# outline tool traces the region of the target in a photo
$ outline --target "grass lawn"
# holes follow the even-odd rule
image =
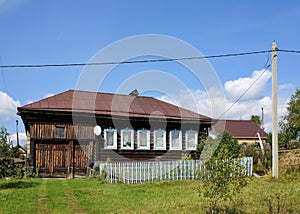
[[[102,184],[96,179],[67,179],[65,180],[53,179],[44,180],[40,179],[25,179],[21,180],[0,180],[0,213],[205,213],[209,206],[205,199],[199,196],[198,190],[199,184],[197,181],[168,181],[156,183],[150,183],[129,185],[121,184]],[[227,202],[232,208],[235,204],[240,213],[268,213],[271,206],[272,206],[274,213],[277,213],[277,203],[276,194],[280,195],[279,203],[281,209],[281,213],[300,213],[300,179],[287,180],[281,179],[277,181],[270,178],[251,178],[247,187],[243,189],[241,194],[236,198],[234,202]],[[271,205],[268,206],[270,198]]]

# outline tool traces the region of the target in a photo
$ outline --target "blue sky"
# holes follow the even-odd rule
[[[289,49],[300,50],[299,36],[300,10],[300,2],[294,1],[169,1],[67,1],[0,0],[0,53],[2,65],[27,64],[87,63],[99,50],[121,39],[132,36],[144,34],[159,34],[175,37],[188,43],[206,55],[211,55],[271,49],[271,44],[275,39],[280,49]],[[75,88],[78,79],[82,71],[83,67],[60,67],[58,68],[25,68],[13,69],[5,68],[0,71],[0,125],[6,126],[12,135],[15,131],[15,120],[20,118],[15,115],[17,106],[26,104],[63,91]],[[224,88],[226,99],[226,107],[230,106],[242,91],[260,74],[268,58],[268,54],[261,54],[248,56],[213,59],[209,60],[216,72]],[[123,81],[133,75],[146,70],[162,70],[170,73],[183,81],[187,88],[197,99],[198,112],[208,114],[206,102],[207,98],[203,87],[193,80],[192,76],[180,74],[185,69],[175,63],[157,63],[151,64],[120,65],[101,87],[101,91],[114,93]],[[262,80],[253,89],[249,96],[236,105],[228,114],[228,118],[239,119],[249,119],[251,114],[260,114],[260,108],[264,107],[266,115],[266,128],[269,129],[271,114],[270,109],[271,83],[270,72],[266,71]],[[300,55],[294,54],[278,53],[279,115],[284,115],[286,102],[299,86],[299,75]],[[154,96],[194,110],[184,96],[187,91],[174,89],[174,95],[172,99],[164,94],[145,92],[145,94]],[[24,132],[24,125],[20,122],[20,131]]]

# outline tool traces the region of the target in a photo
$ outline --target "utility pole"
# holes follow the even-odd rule
[[[16,130],[17,144],[17,155],[19,158],[19,140],[18,127],[18,120],[16,120]]]
[[[261,111],[261,136],[263,140],[264,134],[264,111],[262,106]]]
[[[277,45],[275,41],[272,44],[272,177],[278,179],[278,132],[277,105]]]

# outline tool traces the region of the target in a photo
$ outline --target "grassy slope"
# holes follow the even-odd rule
[[[207,209],[208,205],[203,198],[199,196],[197,189],[199,185],[196,181],[166,182],[147,184],[128,185],[120,184],[101,184],[95,179],[53,180],[26,179],[22,180],[0,180],[0,213],[202,213]],[[238,205],[239,209],[247,213],[268,213],[268,199],[272,198],[273,210],[277,206],[276,193],[280,193],[280,205],[284,212],[282,213],[300,213],[300,182],[298,178],[292,181],[281,180],[276,181],[269,178],[259,179],[252,178],[247,186],[239,196],[234,203]]]

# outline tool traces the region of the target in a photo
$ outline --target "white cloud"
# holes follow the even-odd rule
[[[43,99],[56,95],[52,93],[46,93],[43,97]]]
[[[226,104],[225,96],[223,93],[212,88],[207,91],[203,91],[198,89],[196,90],[192,90],[188,89],[184,90],[180,90],[179,93],[174,94],[170,94],[159,97],[158,99],[177,105],[195,112],[198,112],[199,114],[206,115],[211,117],[216,118],[220,117],[221,115],[225,110],[225,102]]]
[[[34,102],[35,101],[29,100],[27,100],[25,104],[28,105],[26,104],[30,104]]]
[[[26,133],[19,133],[19,141],[20,145],[25,145],[27,141],[27,138]],[[10,135],[9,136],[10,141],[14,144],[12,145],[16,145],[17,139],[17,134],[15,133]]]
[[[188,90],[182,90],[177,94],[170,95],[166,95],[159,97],[159,99],[178,106],[181,106],[187,109],[197,112],[203,110],[203,114],[211,114],[211,105],[209,101],[209,97],[205,91],[197,90],[192,90],[186,89]],[[198,100],[202,100],[204,102],[199,103]]]
[[[268,81],[271,77],[272,75],[270,71],[266,70],[261,70],[259,71],[255,71],[253,72],[251,77],[247,77],[239,78],[238,79],[225,82],[225,86],[224,84],[225,89],[228,99],[235,100],[241,96],[249,87],[249,86],[255,82],[255,84],[249,89],[245,95],[241,100],[257,99],[262,97],[261,94],[262,91],[265,87]]]
[[[17,107],[22,105],[20,103],[18,100],[15,100],[6,93],[1,91],[0,92],[0,121],[5,122],[7,122],[12,119],[16,117]]]
[[[264,127],[267,132],[271,132],[272,122],[272,101],[271,97],[262,95],[261,91],[265,86],[270,78],[271,72],[267,71],[263,75],[250,90],[246,93],[245,97],[235,104],[234,103],[236,100],[263,71],[254,71],[251,77],[239,78],[236,80],[228,81],[223,85],[227,85],[226,98],[222,103],[222,97],[220,96],[210,98],[208,94],[213,97],[213,93],[207,93],[206,91],[196,90],[191,90],[189,89],[180,91],[179,93],[160,97],[158,98],[163,100],[199,113],[217,119],[221,116],[222,113],[234,104],[235,105],[226,113],[225,118],[228,119],[238,119],[249,120],[253,114],[261,116],[262,112],[260,108],[264,108]],[[278,97],[278,119],[279,119],[286,114],[286,105],[289,98]],[[213,108],[214,112],[212,110],[212,103],[214,104]],[[216,110],[216,105],[218,109]]]
[[[281,90],[286,90],[293,89],[296,87],[292,84],[288,83],[289,84],[285,84],[279,85],[278,89]]]

